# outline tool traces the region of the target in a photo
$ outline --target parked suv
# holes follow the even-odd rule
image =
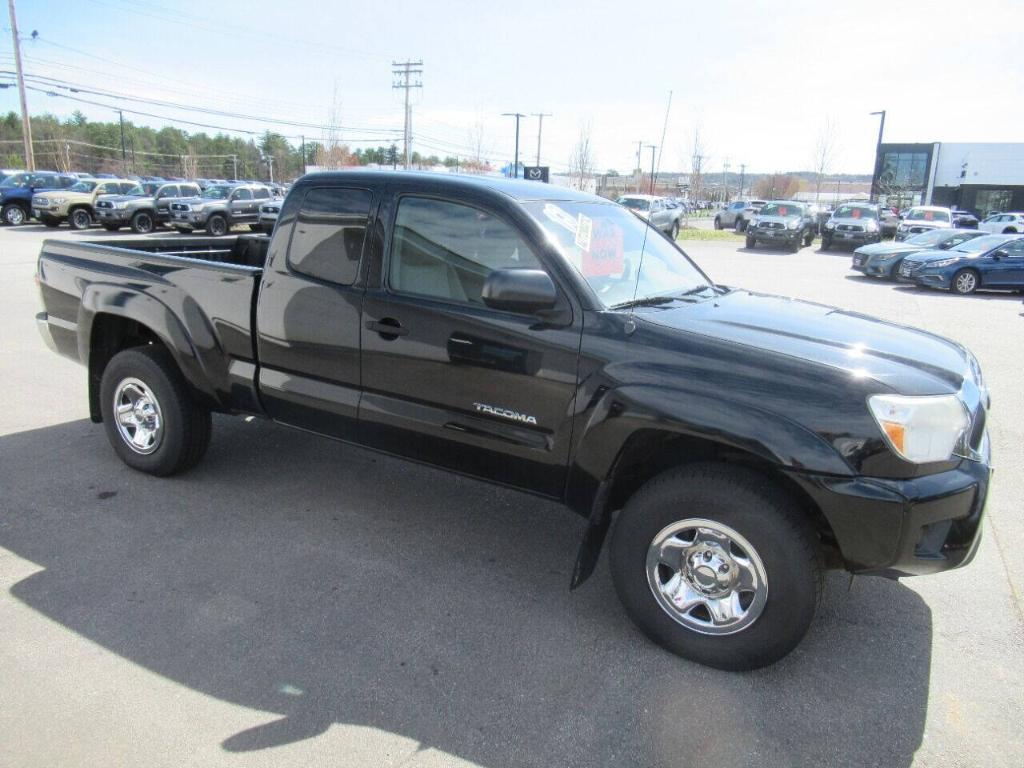
[[[911,235],[935,229],[943,228],[948,229],[953,228],[953,219],[950,208],[931,206],[914,206],[905,213],[896,233],[896,240],[902,241]]]
[[[122,194],[137,185],[135,181],[123,180],[82,179],[63,192],[46,192],[35,194],[32,199],[32,216],[48,227],[57,227],[66,220],[73,229],[80,230],[88,229],[93,224],[95,200],[101,195]]]
[[[227,234],[233,225],[241,223],[257,224],[259,204],[272,198],[269,188],[263,184],[216,185],[209,187],[198,196],[172,202],[169,224],[180,232],[189,233],[196,229],[205,229],[209,235],[218,236]]]
[[[1010,212],[1012,213],[1002,213],[991,215],[979,224],[978,227],[982,231],[994,234],[1017,234],[1024,233],[1024,213]]]
[[[678,205],[667,198],[640,194],[632,194],[620,197],[617,202],[648,221],[654,227],[667,234],[674,240],[678,235],[683,209]]]
[[[73,175],[50,172],[22,172],[6,177],[0,185],[0,219],[5,224],[15,226],[27,222],[31,215],[32,196],[38,191],[51,190],[65,190],[77,183],[79,179]]]
[[[170,204],[181,199],[189,199],[199,196],[201,191],[197,183],[167,183],[145,182],[134,186],[122,195],[110,195],[99,198],[95,206],[96,220],[109,231],[115,231],[126,225],[130,226],[133,232],[140,234],[152,232],[156,225],[168,222],[170,218]]]
[[[746,248],[754,248],[758,242],[788,245],[795,253],[803,246],[809,246],[813,242],[815,230],[817,225],[815,217],[811,214],[806,204],[792,201],[774,201],[763,204],[755,218],[751,219],[746,228]]]
[[[826,250],[836,243],[848,243],[854,245],[862,245],[881,242],[882,236],[882,215],[878,205],[867,203],[848,203],[839,205],[825,225],[823,230],[821,249]]]
[[[715,229],[734,228],[738,233],[745,230],[751,218],[755,216],[765,202],[760,200],[742,200],[734,202],[715,216],[714,223]]]

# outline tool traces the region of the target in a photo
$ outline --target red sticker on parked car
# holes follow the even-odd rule
[[[934,217],[934,213],[931,211],[926,211],[925,210],[924,215],[925,220],[931,221]]]
[[[788,211],[788,207],[783,206],[779,208],[779,215],[784,216],[786,216]]]
[[[854,208],[851,213],[853,219],[858,219],[861,217],[862,213],[861,209]]]

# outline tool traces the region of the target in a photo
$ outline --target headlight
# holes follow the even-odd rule
[[[118,202],[114,204],[114,208],[118,209],[122,209],[122,210],[127,208],[128,204],[127,202]]]
[[[919,464],[949,460],[955,455],[969,455],[965,440],[971,423],[965,404],[955,395],[921,396],[873,395],[868,398],[868,406],[888,445],[900,456],[908,461]]]
[[[793,219],[787,223],[787,228],[793,230],[799,229],[800,224],[800,219]]]
[[[61,205],[68,201],[66,198],[58,197],[56,198],[51,198],[51,204],[56,205]]]
[[[869,220],[866,225],[866,232],[878,232],[878,223],[873,220]]]
[[[901,231],[905,232],[909,229],[909,225],[905,224],[906,223],[902,223],[898,226],[898,230]]]
[[[926,268],[931,267],[945,267],[953,264],[961,260],[957,257],[952,257],[928,263],[925,266]]]
[[[835,228],[835,223],[830,220],[825,223],[825,228],[831,230]]]
[[[748,220],[747,226],[751,228],[755,228],[758,224],[758,220],[756,216],[752,217]]]

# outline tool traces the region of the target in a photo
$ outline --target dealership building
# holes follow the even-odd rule
[[[1024,211],[1024,143],[882,143],[877,154],[872,184],[872,193],[882,204],[903,208],[912,205],[934,205],[964,208],[984,217],[993,212]]]

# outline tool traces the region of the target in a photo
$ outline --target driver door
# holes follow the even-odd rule
[[[256,215],[255,204],[251,190],[247,188],[239,188],[232,192],[229,205],[232,220],[236,222],[254,221]]]

